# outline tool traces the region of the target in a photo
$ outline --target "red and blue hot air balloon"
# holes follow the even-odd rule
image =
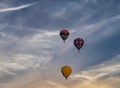
[[[84,44],[84,40],[81,38],[76,38],[74,39],[74,43],[75,47],[79,50],[78,51],[82,48]]]
[[[69,36],[69,31],[64,29],[60,31],[60,37],[63,39],[64,43],[65,41]]]

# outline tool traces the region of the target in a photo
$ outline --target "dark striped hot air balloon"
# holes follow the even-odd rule
[[[63,39],[64,43],[65,41],[69,36],[69,31],[64,29],[60,31],[60,37]]]
[[[82,48],[84,44],[84,40],[81,38],[76,38],[74,39],[74,43],[75,47],[79,50],[78,51]]]

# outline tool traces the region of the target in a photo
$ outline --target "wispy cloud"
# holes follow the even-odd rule
[[[83,71],[79,74],[76,74],[72,76],[73,78],[80,79],[85,79],[91,81],[99,80],[99,79],[103,80],[109,78],[110,76],[113,77],[118,76],[118,73],[120,76],[119,72],[120,68],[120,63],[119,65],[120,59],[119,60],[120,56],[120,55],[118,55],[109,61],[103,63],[99,65],[92,67],[88,70],[87,71]]]
[[[34,5],[38,3],[31,3],[29,4],[24,5],[13,7],[6,8],[2,8],[1,7],[0,12],[5,12],[18,10],[26,8]]]
[[[51,11],[46,12],[51,16],[49,17],[51,17],[55,19],[57,18],[60,19],[67,19],[73,14],[78,11],[82,11],[81,10],[87,2],[84,2],[83,0],[82,4],[79,3],[75,1],[74,2],[70,2],[65,5],[62,6],[64,7],[57,8]]]
[[[59,31],[37,31],[37,33],[35,34],[30,35],[22,37],[23,38],[19,37],[15,36],[17,35],[8,34],[4,32],[0,32],[1,38],[0,42],[1,40],[0,46],[1,44],[0,59],[1,57],[0,62],[0,72],[3,72],[9,75],[10,74],[14,71],[19,71],[27,69],[29,70],[30,69],[42,68],[44,67],[43,65],[48,63],[52,58],[54,56],[51,56],[52,52],[52,51],[47,50],[47,48],[51,49],[53,48],[52,46],[53,44],[56,45],[56,41],[54,44],[53,40],[54,36],[57,36],[58,32]],[[6,51],[7,48],[3,48],[4,46],[8,47],[10,47],[8,46],[13,47],[10,45],[14,43],[15,44],[14,47],[10,53],[9,50]],[[1,73],[0,76],[0,77],[5,75]],[[5,40],[9,40],[10,41],[5,41]],[[12,41],[11,39],[12,37]],[[42,63],[42,67],[41,65]],[[56,40],[56,37],[55,38]]]
[[[83,88],[96,88],[100,87],[105,88],[119,88],[119,86],[117,87],[118,82],[120,82],[120,74],[119,70],[120,70],[119,60],[120,56],[119,55],[112,60],[108,61],[106,60],[113,59],[108,57],[114,53],[119,53],[119,50],[114,51],[110,48],[114,48],[116,43],[119,45],[119,43],[112,41],[112,38],[115,37],[113,40],[118,41],[115,36],[119,29],[119,24],[120,16],[117,12],[113,6],[112,12],[116,13],[110,14],[112,13],[101,8],[100,4],[103,2],[97,2],[97,0],[93,0],[91,1],[87,0],[71,1],[64,1],[56,2],[53,0],[49,2],[40,1],[41,5],[34,8],[30,7],[35,6],[38,3],[31,3],[26,1],[27,4],[16,5],[20,2],[12,2],[15,6],[7,4],[0,4],[1,21],[0,26],[0,88],[39,88],[37,87],[45,88],[78,88],[76,87]],[[70,65],[73,69],[73,73],[66,82],[60,71],[60,67],[64,65]],[[81,51],[78,55],[77,50],[74,46],[73,43],[74,38],[79,36],[85,38],[85,46],[81,50]],[[64,27],[70,31],[70,35],[65,44],[63,42],[59,35],[59,31]],[[1,13],[6,13],[20,11],[26,9],[24,8],[31,8],[27,10],[27,14],[13,15],[7,15]],[[111,41],[108,45],[114,45],[111,47],[105,47],[109,41]],[[93,49],[94,44],[96,44],[98,48],[94,47]],[[99,48],[97,43],[101,44]],[[107,7],[109,8],[110,4],[109,3]],[[20,3],[24,3],[21,0]],[[9,3],[8,1],[3,3]],[[110,15],[107,17],[108,13]],[[108,53],[103,53],[108,51]],[[104,12],[104,14],[100,13]],[[97,50],[98,52],[94,52]],[[105,42],[103,41],[108,40]],[[102,5],[105,6],[107,5]],[[14,22],[13,20],[14,17]]]
[[[119,88],[119,84],[120,80],[118,74],[116,76],[116,73],[119,73],[120,67],[119,63],[120,59],[119,60],[120,55],[119,55],[115,57],[111,60],[99,65],[97,65],[85,71],[81,71],[81,73],[79,74],[74,74],[67,80],[69,81],[63,80],[59,77],[63,77],[58,75],[60,74],[57,74],[58,77],[54,80],[53,74],[52,76],[50,73],[48,77],[47,75],[48,71],[47,73],[48,69],[45,73],[45,74],[41,74],[38,72],[37,71],[33,73],[27,74],[27,77],[26,75],[21,77],[20,78],[15,80],[7,85],[6,86],[5,88],[10,88],[8,87],[15,88],[31,88],[36,87],[47,88],[51,88],[55,87],[60,88],[77,88],[77,87],[81,88],[85,87],[83,88],[99,88],[97,87],[106,88]]]
[[[119,14],[110,18],[107,18],[107,19],[103,19],[100,21],[94,24],[84,25],[83,26],[78,26],[75,28],[74,26],[73,29],[75,29],[78,30],[78,34],[81,34],[81,36],[87,37],[86,36],[89,36],[94,33],[95,31],[102,30],[101,28],[104,27],[106,25],[111,23],[114,23],[116,21],[120,20],[120,15]],[[105,31],[106,31],[106,30]],[[82,33],[82,34],[81,33]]]

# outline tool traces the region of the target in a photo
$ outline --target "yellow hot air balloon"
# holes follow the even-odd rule
[[[67,79],[70,75],[72,71],[72,68],[69,66],[64,66],[61,68],[61,72],[66,79],[67,81]]]

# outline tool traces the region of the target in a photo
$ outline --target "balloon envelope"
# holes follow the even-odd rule
[[[64,66],[61,68],[61,72],[66,79],[67,81],[67,79],[70,75],[72,71],[72,68],[69,66]]]
[[[60,32],[60,36],[63,40],[65,43],[65,41],[68,37],[69,35],[69,31],[64,29],[65,30],[61,30]]]
[[[84,40],[81,38],[78,38],[74,39],[74,44],[77,49],[80,50],[84,44]]]

